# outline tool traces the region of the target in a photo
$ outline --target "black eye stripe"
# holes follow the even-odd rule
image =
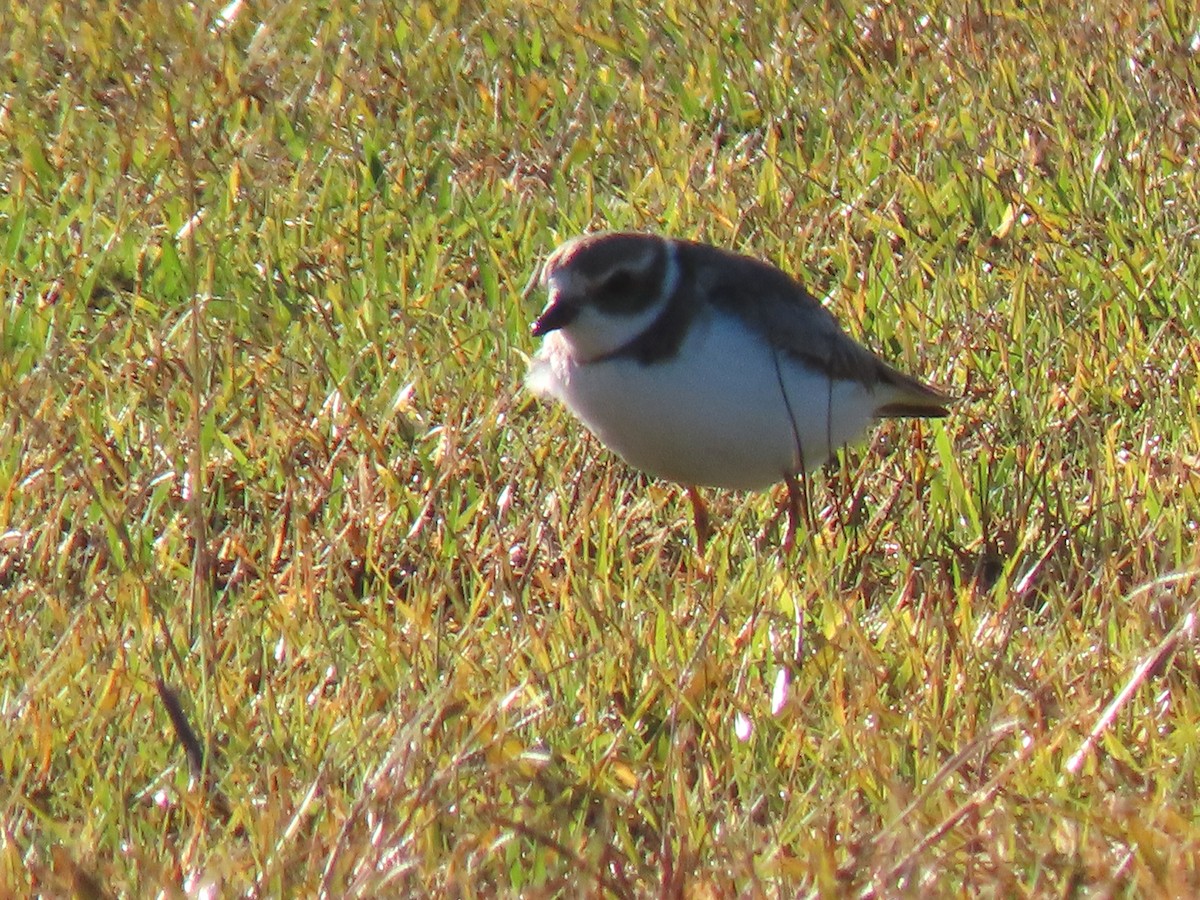
[[[618,270],[607,277],[601,285],[601,289],[611,294],[626,293],[632,291],[635,287],[635,280],[631,273],[626,270]]]
[[[619,268],[608,273],[593,283],[591,291],[591,302],[602,311],[615,315],[629,315],[639,313],[654,301],[661,286],[655,279],[656,273],[649,273]]]

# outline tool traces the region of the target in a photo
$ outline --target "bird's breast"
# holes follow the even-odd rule
[[[872,421],[872,397],[863,385],[834,379],[781,352],[735,317],[715,314],[695,319],[677,354],[649,364],[620,357],[590,364],[577,363],[562,335],[550,335],[535,361],[528,380],[532,390],[559,398],[604,444],[640,470],[681,483],[740,489],[761,489],[779,481],[784,475],[816,468],[839,446],[862,436]]]

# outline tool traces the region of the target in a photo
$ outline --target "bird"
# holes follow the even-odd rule
[[[551,253],[529,281],[547,291],[547,302],[530,329],[541,342],[526,375],[526,386],[536,395],[563,403],[603,445],[638,470],[683,486],[692,505],[697,551],[703,557],[712,529],[700,488],[762,491],[782,481],[787,485],[789,520],[783,546],[793,546],[799,517],[800,481],[843,446],[861,440],[877,420],[894,417],[938,418],[950,414],[951,396],[902,372],[849,336],[826,307],[795,279],[773,264],[712,245],[653,233],[606,231],[570,238]]]

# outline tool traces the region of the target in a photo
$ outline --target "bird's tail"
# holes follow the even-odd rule
[[[882,375],[879,393],[883,402],[874,410],[877,418],[902,417],[937,418],[947,416],[956,399],[887,365]]]

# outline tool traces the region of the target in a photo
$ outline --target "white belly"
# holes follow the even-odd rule
[[[775,353],[768,344],[731,317],[714,317],[695,321],[677,357],[647,365],[625,357],[581,366],[571,359],[566,339],[558,332],[547,337],[528,378],[531,389],[562,400],[602,442],[636,468],[684,484],[741,489],[762,489],[781,480],[785,475],[814,470],[839,446],[860,439],[872,423],[875,399],[862,384],[831,379],[787,357]]]

